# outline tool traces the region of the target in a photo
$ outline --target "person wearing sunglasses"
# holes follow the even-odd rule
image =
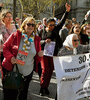
[[[90,48],[90,45],[84,45],[80,44],[79,40],[78,35],[74,33],[75,34],[71,34],[67,36],[63,44],[63,46],[59,51],[57,56],[61,56],[74,55],[83,54],[85,52],[89,52]],[[71,92],[69,91],[70,94],[73,95],[72,92],[73,94],[73,88],[72,90],[71,88]],[[57,93],[56,96],[55,100],[57,100]],[[87,99],[79,99],[82,100],[89,100]],[[72,85],[71,87],[72,88]],[[67,92],[68,94],[68,91]]]
[[[59,31],[62,27],[65,22],[67,16],[69,12],[71,7],[70,6],[70,5],[66,3],[66,11],[63,16],[61,22],[56,25],[55,23],[56,23],[55,19],[53,18],[51,18],[47,19],[47,24],[46,28],[42,29],[39,33],[40,38],[41,36],[41,42],[40,40],[42,49],[43,51],[44,49],[45,44],[50,43],[52,41],[56,42],[55,48],[54,55],[56,55],[58,50],[62,45],[62,40],[61,40],[59,35]],[[39,92],[41,96],[47,95],[51,94],[50,93],[48,89],[51,77],[54,69],[53,58],[54,57],[46,56],[44,55],[41,60],[41,63],[42,71],[40,85],[40,90]]]
[[[35,67],[37,71],[38,69],[37,70],[38,66],[39,61],[40,62],[42,55],[43,57],[43,52],[41,50],[40,39],[41,38],[36,35],[36,23],[34,18],[32,17],[27,17],[23,22],[21,25],[20,29],[10,35],[10,36],[4,44],[3,46],[4,58],[3,62],[2,63],[3,76],[5,77],[6,73],[10,72],[10,70],[11,72],[14,66],[14,64],[17,64],[18,66],[19,71],[22,75],[23,73],[24,79],[24,87],[19,91],[20,90],[5,89],[3,87],[4,99],[5,100],[17,100],[18,97],[18,100],[27,100],[27,96],[28,92],[29,84],[32,78],[33,73],[33,69],[34,63],[35,61]],[[3,85],[4,85],[4,77],[2,81]]]
[[[59,50],[58,55],[59,56],[74,55],[72,54],[76,55],[79,54],[83,54],[85,52],[89,52],[90,48],[90,46],[88,45],[83,45],[79,43],[79,39],[77,34],[71,34],[67,36],[66,39],[63,44],[63,47]]]

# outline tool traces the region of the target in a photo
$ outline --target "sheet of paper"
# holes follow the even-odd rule
[[[55,47],[55,42],[49,42],[51,43],[46,43],[44,49],[44,55],[49,56],[53,56]]]
[[[24,65],[28,54],[27,52],[19,50],[17,56],[16,60],[17,58],[17,64],[19,64]]]

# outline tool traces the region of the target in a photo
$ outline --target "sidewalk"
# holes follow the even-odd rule
[[[52,78],[50,82],[49,88],[50,94],[49,96],[41,96],[39,95],[40,85],[40,81],[37,73],[34,72],[33,78],[30,84],[30,86],[28,92],[28,100],[55,100],[56,90],[56,81],[55,72],[53,72]],[[2,90],[1,77],[1,72],[0,75],[0,100],[2,100],[3,96]]]
[[[34,73],[32,82],[30,84],[29,92],[28,96],[28,100],[30,100],[31,97],[31,100],[55,100],[56,90],[56,81],[55,72],[53,72],[52,78],[50,82],[49,88],[48,88],[50,92],[50,95],[48,96],[41,96],[39,95],[40,85],[39,77],[38,77],[37,73]],[[30,95],[30,93],[31,93],[31,94]]]
[[[2,100],[3,99],[3,92],[2,91],[4,90],[2,89],[2,84],[1,84],[1,71],[0,71],[0,100]],[[1,69],[0,69],[1,70]]]

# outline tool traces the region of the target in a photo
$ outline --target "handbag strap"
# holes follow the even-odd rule
[[[14,64],[14,65],[16,68],[16,72],[19,73],[19,70],[17,64]]]

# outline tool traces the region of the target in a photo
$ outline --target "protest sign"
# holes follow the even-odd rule
[[[54,61],[54,65],[56,74],[57,82],[57,100],[79,100],[77,99],[83,98],[89,96],[90,96],[90,53],[86,53],[88,54],[83,54],[71,56],[70,56],[54,57],[53,59]]]
[[[51,43],[46,43],[44,49],[44,55],[47,56],[53,56],[54,51],[55,47],[55,42],[49,42]]]

